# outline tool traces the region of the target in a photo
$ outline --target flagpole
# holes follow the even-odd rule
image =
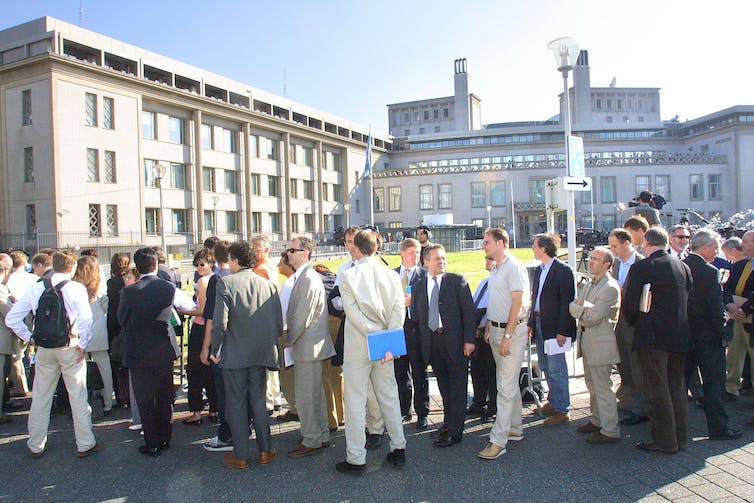
[[[366,164],[365,168],[368,175],[369,184],[368,188],[369,192],[369,224],[374,226],[374,197],[373,186],[371,154],[372,143],[371,128],[371,124],[369,127],[368,143],[367,147]]]
[[[517,247],[516,244],[517,235],[515,217],[514,203],[513,199],[512,178],[509,182],[510,190],[511,217],[512,218],[511,227],[513,246],[514,250]]]

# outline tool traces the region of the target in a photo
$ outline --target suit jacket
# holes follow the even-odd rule
[[[404,323],[404,330],[406,337],[412,336],[417,327],[416,318],[412,312],[410,318],[408,315],[408,308],[407,311]],[[411,277],[409,283],[412,289],[412,300],[414,297],[413,290],[419,280],[426,277],[426,270],[417,264]],[[394,269],[399,275],[399,282],[400,280],[400,274],[401,266]],[[401,287],[402,289],[402,282]]]
[[[584,355],[588,365],[607,365],[619,363],[620,359],[615,334],[615,329],[619,315],[621,290],[618,283],[611,275],[607,274],[597,281],[593,281],[582,289],[578,298],[591,302],[594,306],[587,310],[575,300],[570,303],[569,308],[570,313],[578,322],[580,328],[578,336],[578,356]]]
[[[649,349],[676,352],[687,352],[691,350],[691,345],[687,312],[688,295],[693,285],[691,272],[686,264],[672,257],[664,250],[657,250],[643,260],[635,263],[630,270],[624,286],[625,293],[622,306],[622,313],[628,323],[634,326],[634,350]],[[639,311],[639,306],[643,285],[650,283],[652,297],[650,310],[647,314]]]
[[[445,339],[448,353],[453,362],[458,362],[465,358],[463,351],[464,343],[474,344],[477,324],[477,316],[469,286],[464,277],[453,273],[445,273],[442,278],[439,294],[439,311],[445,335]],[[432,336],[428,325],[429,307],[427,292],[429,280],[428,275],[418,281],[412,292],[413,313],[419,326],[422,342],[422,352],[425,362],[429,362]]]
[[[403,326],[406,311],[402,287],[399,277],[390,270],[379,263],[375,257],[371,257],[342,272],[340,289],[345,315],[344,342],[344,362],[368,361],[369,357],[367,341],[367,334],[377,331],[398,328]]]
[[[702,257],[695,253],[691,253],[684,261],[691,271],[693,282],[693,288],[689,294],[687,310],[690,330],[693,338],[703,340],[715,339],[721,342],[725,334],[724,326],[725,322],[724,307],[722,297],[722,291],[719,281],[719,271]]]
[[[569,312],[569,304],[575,297],[575,284],[573,272],[568,265],[555,258],[546,277],[540,297],[540,317],[543,339],[552,339],[559,335],[564,335],[572,338],[576,337],[576,322]],[[533,327],[535,323],[534,310],[542,269],[537,266],[531,291],[531,305],[528,326]]]
[[[118,321],[122,328],[121,331],[124,335],[123,360],[125,366],[129,368],[171,366],[176,354],[171,342],[167,319],[164,315],[166,309],[172,309],[175,295],[175,285],[152,275],[146,275],[134,284],[125,287],[121,290],[118,308]]]
[[[320,276],[311,265],[307,264],[299,270],[291,294],[287,312],[287,325],[286,346],[293,346],[292,355],[295,361],[312,361],[328,359],[336,354],[329,332],[327,300],[324,286]]]
[[[282,311],[276,287],[269,281],[256,274],[250,269],[242,269],[235,273],[216,279],[216,294],[212,321],[211,342],[212,348],[219,348],[222,344],[220,366],[224,369],[247,368],[253,366],[262,366],[273,369],[279,368],[278,340],[283,330]]]
[[[734,295],[736,287],[742,274],[747,262],[752,259],[747,259],[745,260],[741,260],[732,265],[729,278],[725,285],[723,293],[723,300],[725,305],[733,302],[732,296]],[[748,297],[754,292],[754,270],[745,283],[744,289],[741,296]],[[751,306],[751,302],[747,302],[747,306]]]
[[[158,264],[157,276],[160,278],[170,282],[174,284],[177,288],[181,288],[181,277],[180,272],[176,269],[172,269],[168,268],[165,264]]]

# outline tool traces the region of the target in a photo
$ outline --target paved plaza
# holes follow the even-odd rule
[[[270,465],[261,467],[254,460],[244,472],[223,467],[222,453],[205,453],[201,444],[215,434],[215,427],[205,422],[201,427],[185,425],[178,419],[189,413],[183,392],[176,404],[176,422],[170,449],[157,458],[141,456],[136,449],[141,443],[138,433],[128,430],[130,417],[128,409],[119,409],[95,426],[95,433],[105,449],[87,458],[77,459],[71,421],[64,415],[52,416],[47,452],[39,459],[31,459],[26,448],[26,411],[10,414],[15,421],[0,428],[0,502],[126,501],[130,502],[197,501],[363,502],[446,501],[618,502],[627,501],[754,501],[754,428],[744,425],[754,413],[752,396],[725,403],[734,427],[741,427],[745,433],[738,441],[707,441],[704,413],[689,402],[690,443],[686,449],[677,455],[652,454],[637,450],[633,444],[648,438],[648,423],[622,428],[621,443],[593,446],[586,443],[585,436],[576,432],[576,424],[588,414],[588,398],[582,378],[571,378],[573,420],[568,426],[544,427],[533,406],[524,409],[525,440],[509,444],[507,454],[492,462],[479,459],[475,454],[485,446],[491,425],[468,418],[463,443],[444,449],[433,447],[429,434],[442,420],[439,393],[432,381],[433,399],[430,430],[418,433],[413,424],[404,424],[408,442],[406,467],[397,469],[386,463],[387,441],[379,451],[369,452],[366,473],[359,476],[341,475],[334,465],[345,457],[344,429],[332,434],[332,446],[309,458],[292,460],[284,453],[298,443],[298,423],[273,422],[273,444],[280,456]]]

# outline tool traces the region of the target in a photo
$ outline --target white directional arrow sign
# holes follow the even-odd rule
[[[572,191],[588,191],[592,190],[592,181],[591,177],[581,177],[571,176],[569,177],[564,177],[564,189]]]

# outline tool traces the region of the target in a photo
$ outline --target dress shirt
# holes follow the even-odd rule
[[[431,305],[432,297],[432,292],[434,288],[435,283],[433,278],[437,278],[438,291],[438,295],[441,288],[442,279],[443,275],[434,276],[427,274],[427,293],[428,305]],[[438,329],[443,327],[442,318],[441,313],[440,315],[439,325]]]
[[[281,305],[283,325],[283,330],[287,329],[287,321],[286,316],[291,294],[294,284],[294,276],[292,275],[286,279],[280,288],[279,294]]]
[[[13,297],[17,299],[21,298],[29,287],[38,282],[39,278],[36,274],[30,273],[22,269],[18,269],[10,274],[5,284]]]
[[[53,286],[65,280],[70,280],[61,290],[66,311],[68,317],[73,323],[71,330],[72,334],[79,337],[78,346],[85,351],[91,338],[91,330],[93,319],[87,291],[83,284],[71,280],[71,275],[63,273],[54,273],[50,279]],[[5,318],[5,323],[17,336],[25,341],[29,341],[33,335],[23,320],[31,312],[36,312],[40,298],[45,288],[44,282],[37,282],[28,288],[23,296],[17,300]]]
[[[294,279],[294,284],[297,280],[308,267],[311,267],[311,262],[307,262],[296,271],[295,272],[292,276]]]
[[[411,267],[412,268],[407,268],[403,265],[400,266],[399,276],[402,278],[404,274],[407,274],[407,280],[410,285],[411,282],[411,277],[412,279],[414,273],[417,266]]]
[[[176,287],[173,302],[173,306],[177,308],[181,309],[185,311],[194,311],[197,307],[196,303],[182,290]],[[156,271],[152,273],[148,273],[141,275],[142,278],[148,276],[158,276]]]
[[[636,259],[637,252],[635,250],[628,259],[624,263],[620,258],[616,256],[616,258],[620,264],[620,266],[617,280],[620,286],[623,287],[627,276],[632,265],[635,263]]]
[[[551,267],[554,261],[554,258],[551,258],[547,264],[543,264],[540,266],[542,270],[539,278],[538,289],[537,295],[535,301],[535,311],[540,311],[540,298],[544,283]]]
[[[356,262],[352,260],[348,260],[339,266],[336,277],[333,287],[339,287],[341,277],[344,272],[354,266]],[[336,296],[331,299],[331,303],[334,308],[339,311],[343,311],[343,304],[341,296]]]
[[[677,259],[681,260],[685,259],[688,255],[688,249],[685,249],[680,252],[676,252],[672,247],[669,247],[669,254],[673,257]]]

